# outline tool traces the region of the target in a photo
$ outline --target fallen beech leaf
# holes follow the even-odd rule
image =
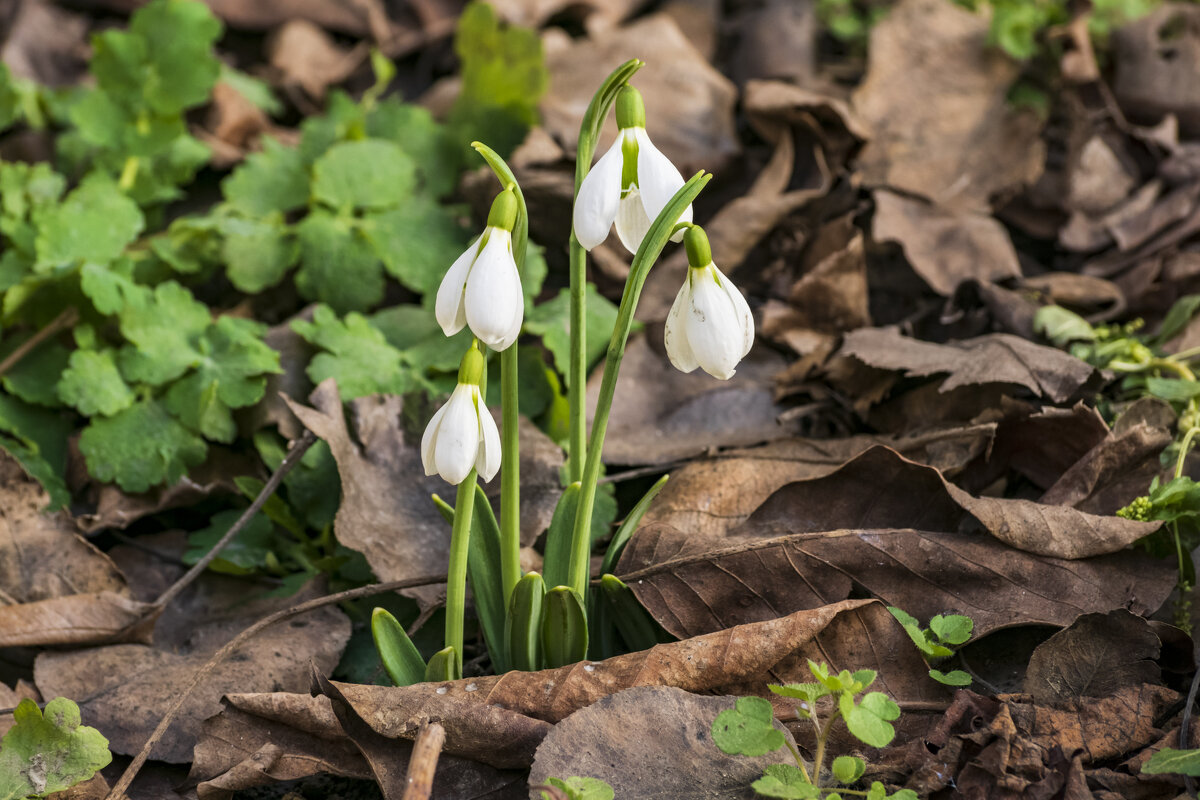
[[[881,445],[861,454],[827,477],[793,483],[777,491],[751,516],[741,534],[762,536],[770,532],[809,532],[876,527],[901,527],[950,532],[972,528],[974,518],[996,539],[1031,554],[1064,559],[1076,559],[1115,553],[1159,528],[1159,523],[1138,522],[1114,516],[1093,515],[1067,506],[1053,506],[1016,498],[975,497],[949,482],[934,468],[916,463]],[[872,496],[872,503],[864,507],[861,497]]]
[[[923,377],[948,373],[938,389],[941,394],[959,387],[994,384],[1011,384],[1024,387],[1038,396],[1046,397],[1056,403],[1065,403],[1089,390],[1098,387],[1100,374],[1088,364],[1056,349],[1036,344],[1009,334],[992,334],[946,344],[937,344],[903,336],[895,326],[855,330],[845,336],[841,354],[852,356],[871,367],[901,371],[910,376]]]
[[[1114,430],[1071,467],[1048,489],[1039,502],[1049,505],[1067,505],[1096,514],[1112,514],[1146,492],[1151,482],[1161,471],[1160,455],[1174,437],[1173,426],[1140,422],[1123,425],[1119,421]]]
[[[495,0],[492,4],[500,17],[509,23],[538,29],[549,19],[567,11],[582,18],[589,31],[603,31],[626,19],[629,15],[645,4],[645,0]]]
[[[445,752],[499,767],[526,767],[533,761],[534,751],[555,722],[609,694],[633,686],[675,686],[691,692],[719,691],[724,687],[755,685],[765,694],[764,681],[801,680],[805,663],[794,656],[841,614],[854,612],[871,601],[850,600],[772,620],[738,627],[598,662],[584,662],[534,673],[521,672],[406,687],[383,687],[332,682],[351,709],[376,732],[388,738],[414,739],[422,720],[438,721],[446,730]],[[781,664],[792,664],[791,671],[781,670]]]
[[[1010,401],[1001,405],[1006,417],[997,424],[993,445],[989,452],[985,471],[973,477],[972,487],[982,487],[993,483],[1011,468],[1042,489],[1048,489],[1093,448],[1105,440],[1109,433],[1108,426],[1097,411],[1081,402],[1068,409],[1049,407],[1025,408]]]
[[[318,386],[310,398],[312,409],[288,400],[289,407],[307,427],[330,445],[341,477],[343,497],[335,519],[335,533],[339,543],[363,553],[379,581],[403,580],[444,571],[449,555],[449,528],[430,498],[433,493],[447,494],[448,485],[438,477],[425,477],[418,447],[407,445],[401,428],[401,398],[393,396],[370,396],[352,402],[362,449],[351,440],[335,380],[329,378]],[[442,592],[439,587],[421,587],[401,592],[418,600],[424,608],[436,602]]]
[[[1022,624],[1067,625],[1080,614],[1129,605],[1138,613],[1151,613],[1170,596],[1173,581],[1171,564],[1142,554],[1119,554],[1072,562],[1035,556],[1005,546],[988,536],[906,529],[871,528],[794,534],[760,539],[699,538],[662,525],[641,528],[627,546],[616,571],[660,624],[675,636],[690,636],[736,624],[773,618],[846,598],[855,582],[872,595],[923,620],[946,611],[973,617],[977,637],[1006,626]],[[1046,586],[1056,587],[1052,596],[1045,593]]]
[[[140,749],[180,690],[216,650],[262,616],[318,595],[315,584],[288,598],[266,598],[247,603],[245,582],[207,573],[183,592],[179,601],[158,620],[154,646],[127,644],[64,652],[40,652],[34,664],[34,680],[43,695],[78,698],[83,715],[108,738],[113,752],[132,755]],[[308,686],[310,658],[323,669],[333,670],[350,635],[350,623],[340,609],[325,607],[265,629],[219,665],[188,698],[176,719],[152,753],[152,758],[173,763],[188,763],[203,720],[220,710],[220,696],[235,689],[269,691]]]
[[[747,786],[760,777],[768,764],[796,764],[787,747],[759,757],[724,754],[713,741],[711,730],[716,715],[734,706],[735,696],[703,697],[672,687],[650,686],[625,689],[577,711],[554,726],[537,750],[529,778],[530,786],[542,785],[548,777],[585,776],[603,780],[613,787],[616,797],[669,797],[681,800],[709,800],[745,797]]]
[[[1032,183],[1040,174],[1045,156],[1035,113],[1015,109],[1006,96],[1019,71],[1019,65],[986,45],[989,19],[959,7],[948,0],[902,0],[872,29],[866,77],[854,95],[854,108],[873,132],[859,159],[865,181],[872,185],[885,185],[923,196],[943,206],[986,211],[993,195],[1010,193]]]
[[[929,464],[946,473],[953,474],[990,447],[996,427],[993,423],[930,432],[903,438],[860,435],[834,439],[789,438],[751,449],[731,451],[712,458],[691,461],[674,471],[648,511],[642,524],[665,523],[695,535],[721,535],[743,523],[772,493],[791,482],[819,477],[833,472],[858,455],[877,445],[886,445],[920,463]]]
[[[56,645],[86,645],[112,641],[119,634],[128,631],[127,640],[144,641],[144,632],[129,629],[153,609],[152,605],[134,600],[122,593],[106,591],[80,594],[9,606],[0,606],[0,647]]]
[[[788,435],[789,429],[777,420],[783,409],[773,401],[771,377],[783,365],[779,356],[759,348],[741,362],[733,379],[718,383],[700,370],[685,374],[674,369],[663,355],[651,348],[644,335],[630,340],[621,367],[604,444],[604,460],[608,463],[631,465],[663,463],[698,454],[712,448],[750,445]],[[597,369],[587,384],[589,415],[594,411],[603,372]]]
[[[953,212],[920,200],[913,199],[885,190],[876,190],[873,194],[875,204],[872,231],[876,241],[894,241],[900,244],[909,263],[921,278],[938,294],[949,297],[964,280],[976,280],[984,283],[1022,277],[1016,251],[1004,227],[992,217],[972,212]]]
[[[1082,615],[1067,628],[1057,633],[1037,648],[1030,659],[1024,682],[1025,690],[1039,704],[1051,705],[1088,698],[1108,697],[1127,687],[1137,687],[1144,683],[1158,684],[1162,675],[1156,662],[1161,650],[1161,642],[1147,621],[1121,608],[1103,614],[1098,613]]]
[[[739,150],[733,118],[737,89],[705,59],[683,35],[672,18],[664,14],[653,14],[628,25],[571,42],[562,48],[547,48],[546,64],[551,81],[540,105],[543,126],[568,151],[575,152],[581,123],[589,100],[596,89],[598,76],[609,73],[636,53],[654,54],[637,74],[636,84],[652,114],[647,115],[647,130],[654,143],[686,176],[701,168],[714,172]],[[601,134],[596,154],[603,154],[615,139],[616,126],[611,115]]]

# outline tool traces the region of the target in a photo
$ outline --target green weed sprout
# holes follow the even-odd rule
[[[939,663],[955,654],[952,648],[965,644],[972,634],[974,624],[972,618],[962,615],[936,615],[931,619],[928,627],[922,629],[917,619],[898,608],[889,606],[888,610],[902,626],[929,665],[933,663]],[[972,681],[970,674],[961,670],[951,670],[947,673],[930,665],[929,676],[934,680],[949,686],[962,687],[968,686]]]
[[[865,774],[866,762],[858,756],[842,755],[834,758],[827,773],[825,767],[826,749],[834,724],[840,719],[853,736],[869,746],[878,748],[888,745],[896,734],[891,722],[899,718],[901,709],[886,694],[879,692],[862,693],[875,681],[877,674],[874,670],[843,671],[832,675],[827,665],[809,660],[808,667],[816,682],[768,686],[774,694],[797,700],[797,716],[811,722],[817,740],[813,762],[809,765],[775,725],[772,704],[760,697],[744,697],[737,700],[734,708],[722,711],[712,723],[713,740],[723,752],[732,755],[760,756],[787,746],[797,764],[771,764],[751,786],[760,796],[800,800],[841,800],[845,796],[859,796],[874,800],[919,800],[915,792],[904,788],[888,795],[883,783],[875,781],[866,789],[853,788]]]

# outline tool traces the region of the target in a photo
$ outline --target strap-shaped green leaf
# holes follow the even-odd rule
[[[530,572],[522,577],[513,591],[505,627],[505,639],[512,669],[534,671],[541,668],[541,644],[542,622],[546,593],[545,583],[540,573]]]
[[[581,597],[569,586],[558,586],[547,593],[542,621],[542,646],[545,663],[550,668],[562,666],[583,660],[587,655],[588,637],[586,614]]]
[[[408,686],[425,680],[426,663],[398,620],[384,608],[376,607],[371,616],[371,630],[375,645],[388,676],[396,686]]]
[[[543,562],[543,574],[548,585],[552,586],[567,585],[569,578],[572,536],[581,485],[578,481],[567,486],[560,497],[553,514],[546,535],[546,543]]]
[[[433,655],[429,661],[425,673],[425,682],[439,682],[456,680],[462,677],[458,666],[460,659],[453,646],[448,646]]]
[[[604,574],[600,582],[606,598],[612,609],[611,616],[618,631],[631,650],[636,651],[644,650],[654,646],[667,638],[653,619],[645,609],[637,600],[630,588],[614,575]]]

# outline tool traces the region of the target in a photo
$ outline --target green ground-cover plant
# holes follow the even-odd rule
[[[900,717],[900,708],[882,692],[865,692],[878,676],[873,670],[843,671],[832,675],[827,665],[808,660],[809,669],[816,681],[808,683],[768,686],[774,694],[797,700],[797,716],[812,723],[816,743],[813,761],[807,762],[774,724],[774,712],[771,703],[760,697],[742,697],[737,700],[734,708],[721,712],[712,724],[713,740],[722,751],[731,755],[761,756],[787,746],[797,763],[769,765],[751,787],[761,796],[794,800],[840,800],[844,796],[862,796],[872,800],[918,800],[915,791],[904,789],[889,794],[883,784],[877,781],[865,789],[854,788],[866,771],[866,763],[860,756],[842,755],[834,757],[826,771],[827,744],[835,723],[840,720],[854,737],[871,747],[884,747],[894,739],[895,730],[891,723]]]
[[[82,725],[78,706],[68,698],[57,697],[47,703],[44,711],[31,699],[23,699],[13,713],[15,723],[0,743],[0,800],[22,800],[45,797],[91,779],[96,772],[109,764],[112,759],[107,740],[97,729]]]
[[[55,507],[67,503],[65,441],[77,430],[89,473],[133,493],[176,481],[207,457],[210,447],[244,440],[237,413],[262,399],[266,377],[280,370],[277,354],[263,342],[265,325],[221,311],[290,281],[302,299],[320,302],[312,322],[295,328],[321,352],[308,367],[312,378],[338,377],[347,399],[378,391],[441,391],[456,367],[414,303],[363,316],[382,301],[386,279],[394,279],[419,299],[438,285],[441,266],[467,243],[460,206],[443,203],[466,165],[462,136],[484,125],[504,129],[509,147],[528,129],[547,79],[539,43],[531,31],[501,26],[490,6],[475,2],[464,12],[456,39],[466,87],[448,122],[439,124],[425,109],[382,95],[395,69],[385,58],[373,58],[378,81],[359,101],[334,91],[325,114],[305,120],[297,149],[269,140],[221,182],[223,201],[204,213],[171,217],[166,203],[181,198],[210,153],[188,130],[184,114],[208,101],[217,80],[224,80],[266,107],[278,106],[264,85],[221,64],[213,50],[222,28],[205,6],[193,0],[156,0],[133,14],[127,30],[108,30],[94,38],[93,87],[49,92],[0,70],[0,129],[20,124],[47,128],[55,134],[56,164],[0,163],[0,360],[0,440],[48,489]],[[537,347],[524,351],[531,403],[550,407],[557,387]],[[561,326],[561,303],[551,302],[530,317],[547,332]],[[536,254],[526,275],[528,298],[538,295],[547,268]],[[593,293],[588,304],[599,320],[616,316],[609,303]],[[235,290],[214,297],[211,287],[223,277]]]
[[[564,797],[568,800],[614,800],[614,790],[608,783],[600,779],[587,777],[573,776],[565,779],[561,779],[553,777],[547,778],[547,786],[541,790],[541,797],[545,800],[556,800],[547,789],[557,790],[557,797]]]
[[[1178,563],[1179,596],[1175,617],[1178,625],[1190,630],[1189,600],[1196,573],[1189,554],[1200,544],[1200,486],[1184,473],[1186,455],[1200,429],[1200,384],[1192,364],[1200,355],[1200,348],[1168,353],[1162,348],[1183,329],[1200,309],[1200,295],[1189,295],[1176,300],[1154,335],[1143,333],[1144,323],[1139,319],[1123,324],[1094,326],[1075,313],[1056,305],[1043,306],[1035,315],[1034,326],[1037,333],[1081,359],[1121,377],[1116,386],[1116,402],[1129,402],[1148,395],[1169,403],[1178,416],[1176,440],[1162,453],[1163,464],[1174,467],[1173,478],[1164,483],[1155,477],[1146,495],[1136,499],[1116,513],[1125,518],[1166,523],[1159,532],[1143,538],[1140,544],[1159,556],[1175,555]],[[1097,406],[1111,415],[1111,403],[1104,397]]]

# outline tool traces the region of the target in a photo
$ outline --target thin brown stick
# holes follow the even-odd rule
[[[5,374],[41,343],[71,326],[79,319],[78,311],[72,306],[63,311],[48,324],[36,332],[0,362],[0,375]]]
[[[300,438],[294,441],[286,456],[278,468],[269,479],[253,502],[207,554],[165,591],[160,596],[153,604],[154,613],[161,611],[201,574],[219,554],[254,517],[277,489],[282,481],[299,462],[307,451],[316,441],[315,435],[307,429]]]
[[[432,792],[434,778],[439,758],[446,736],[444,728],[436,722],[422,724],[417,736],[407,769],[406,780],[407,785],[401,800],[429,800]]]
[[[420,577],[365,586],[313,599],[270,615],[248,627],[215,653],[194,673],[190,682],[178,695],[144,745],[106,796],[106,800],[120,800],[148,758],[153,748],[161,739],[185,701],[202,681],[228,656],[249,639],[271,625],[318,608],[390,591],[444,583],[446,575]]]

